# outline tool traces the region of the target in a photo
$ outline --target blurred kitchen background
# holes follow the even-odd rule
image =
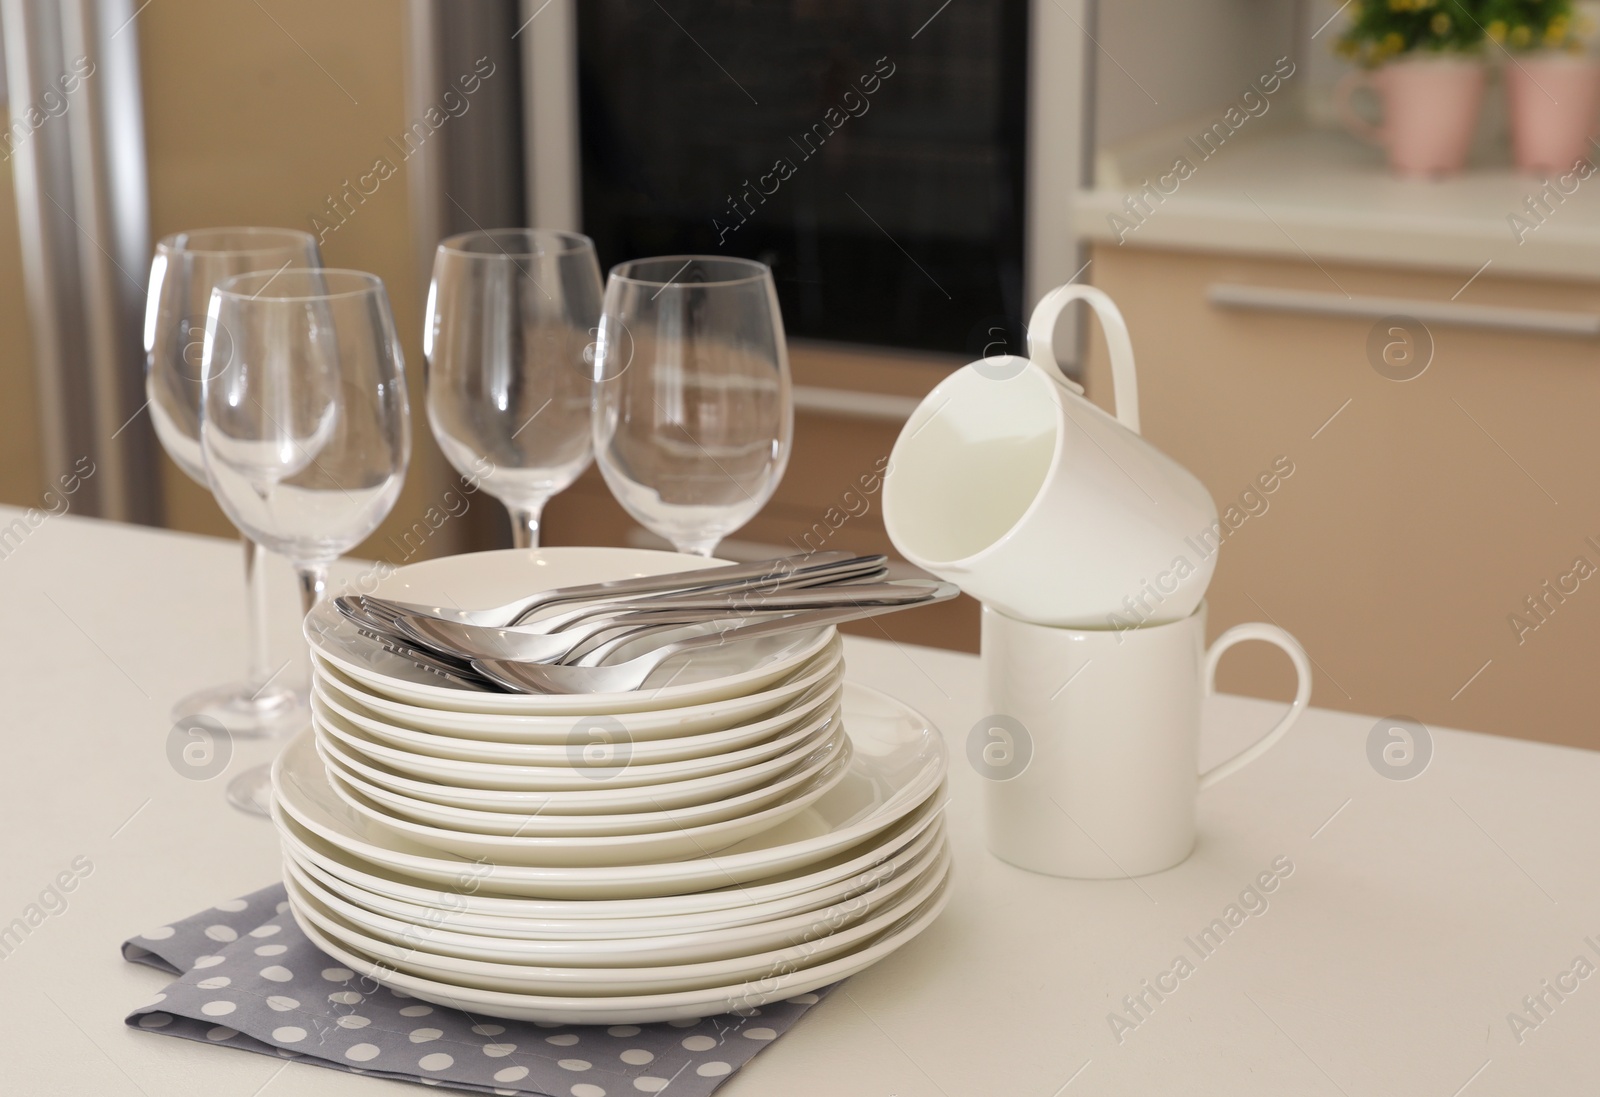
[[[1210,628],[1267,618],[1297,634],[1317,664],[1314,704],[1600,748],[1600,577],[1600,360],[1600,180],[1554,191],[1510,161],[1506,87],[1516,56],[1493,46],[1466,173],[1437,181],[1400,179],[1335,117],[1334,89],[1351,65],[1333,49],[1358,7],[1319,0],[912,0],[583,0],[0,0],[10,117],[0,193],[0,501],[234,536],[210,497],[161,454],[143,406],[142,301],[152,242],[179,229],[242,224],[299,227],[319,235],[326,265],[368,269],[386,280],[408,356],[416,452],[402,501],[360,553],[397,562],[510,544],[504,510],[485,494],[435,528],[424,516],[461,487],[422,422],[421,316],[433,246],[448,233],[514,224],[580,230],[595,238],[603,267],[633,256],[693,251],[756,257],[773,266],[790,338],[798,414],[793,460],[772,503],[722,550],[749,557],[821,547],[891,552],[878,512],[876,476],[908,411],[947,371],[986,353],[1025,352],[1022,321],[1041,292],[1077,277],[1109,291],[1128,317],[1138,361],[1144,434],[1203,478],[1229,523],[1210,599]],[[546,544],[658,544],[622,513],[593,470],[547,509]],[[897,639],[975,650],[977,606],[966,600],[888,620]],[[1221,689],[1282,698],[1291,690],[1282,660],[1244,648],[1224,665]],[[1086,319],[1066,368],[1107,401],[1103,354]],[[67,496],[59,485],[86,454],[97,470]]]

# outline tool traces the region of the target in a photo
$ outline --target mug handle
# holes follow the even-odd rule
[[[1296,694],[1288,710],[1270,730],[1254,743],[1222,762],[1199,775],[1199,788],[1204,789],[1231,775],[1258,758],[1277,742],[1299,717],[1308,704],[1312,687],[1311,667],[1304,650],[1292,635],[1274,625],[1255,622],[1238,625],[1224,632],[1213,644],[1206,654],[1204,666],[1204,695],[1208,697],[1214,693],[1216,669],[1222,655],[1235,644],[1251,640],[1259,640],[1274,644],[1287,654],[1295,667],[1297,678]]]
[[[1083,391],[1063,374],[1053,348],[1053,336],[1058,317],[1071,301],[1082,299],[1094,310],[1105,334],[1112,373],[1114,414],[1121,423],[1137,434],[1140,430],[1136,371],[1131,340],[1124,318],[1111,298],[1100,289],[1080,283],[1068,283],[1047,293],[1037,304],[1031,315],[1028,326],[1028,348],[1030,360],[1058,380]]]
[[[1384,146],[1383,126],[1370,123],[1355,110],[1353,102],[1354,94],[1359,90],[1366,90],[1378,97],[1381,109],[1381,95],[1371,73],[1365,70],[1358,69],[1346,73],[1336,84],[1333,94],[1333,100],[1337,115],[1344,128],[1355,137],[1374,145]]]

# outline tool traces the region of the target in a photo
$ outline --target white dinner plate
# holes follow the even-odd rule
[[[766,688],[821,651],[837,635],[831,626],[746,643],[718,646],[664,662],[637,690],[607,694],[537,694],[484,692],[455,687],[361,633],[327,598],[305,617],[304,633],[316,653],[373,692],[422,706],[468,712],[584,715],[647,711],[738,697]],[[553,588],[717,566],[721,561],[677,553],[622,548],[560,547],[500,550],[452,555],[403,566],[364,593],[424,605],[489,607]]]
[[[647,912],[667,900],[626,900],[612,906],[625,908],[624,913],[603,917],[550,915],[550,903],[536,900],[496,900],[495,914],[468,907],[462,895],[437,896],[433,903],[402,899],[377,892],[329,871],[324,861],[298,843],[283,842],[283,854],[325,889],[358,908],[407,924],[429,926],[473,936],[516,940],[597,941],[663,935],[681,935],[728,931],[761,923],[769,923],[836,905],[911,872],[924,864],[932,848],[944,842],[944,822],[935,818],[930,826],[917,830],[904,844],[886,851],[883,859],[837,881],[831,881],[792,895],[754,899],[761,886],[735,897],[745,901],[719,910]],[[579,901],[568,906],[593,906]],[[511,913],[526,906],[527,913]]]
[[[341,783],[358,791],[363,799],[392,816],[415,823],[476,834],[536,837],[634,835],[691,828],[746,816],[778,803],[816,774],[847,740],[841,727],[803,753],[795,752],[791,767],[747,792],[685,807],[643,810],[602,814],[553,814],[542,810],[510,811],[479,810],[443,805],[397,793],[365,779],[358,770],[345,766],[336,750],[321,737],[314,739],[319,753]]]
[[[730,924],[799,912],[838,901],[874,883],[886,871],[897,871],[941,826],[946,797],[942,786],[897,822],[817,862],[783,872],[700,891],[618,899],[538,898],[503,894],[484,887],[488,867],[466,862],[442,891],[434,883],[368,861],[305,828],[280,809],[274,815],[284,853],[342,883],[342,893],[374,909],[386,909],[368,900],[369,896],[399,904],[433,910],[440,925],[450,918],[481,919],[490,929],[504,920],[533,923],[540,931],[583,933],[576,923],[592,922],[597,933],[635,933],[638,921],[682,917],[688,930],[694,918],[724,919]]]
[[[925,801],[942,782],[947,759],[939,734],[925,718],[904,704],[868,687],[846,683],[843,708],[845,726],[857,750],[843,780],[808,808],[784,823],[709,857],[646,865],[578,866],[530,866],[483,862],[435,850],[394,833],[355,812],[332,791],[322,765],[286,767],[287,751],[274,766],[275,805],[298,824],[366,861],[441,884],[458,886],[465,872],[474,874],[480,887],[498,894],[553,898],[611,899],[679,894],[745,882],[797,869],[827,858],[885,829]]]
[[[588,718],[567,718],[559,743],[513,743],[461,737],[399,726],[361,711],[358,705],[342,700],[320,680],[313,680],[312,692],[324,711],[337,715],[343,722],[374,739],[404,751],[439,758],[510,765],[571,767],[576,751],[586,744],[574,732],[583,728]],[[626,740],[629,764],[654,764],[698,759],[723,755],[772,739],[780,733],[836,706],[842,685],[842,676],[820,682],[778,711],[760,719],[712,732],[643,741],[635,740],[620,724],[617,729]]]
[[[770,716],[822,682],[839,682],[843,676],[843,644],[837,637],[818,654],[770,687],[731,698],[680,707],[613,714],[635,743],[718,731]],[[312,652],[315,678],[344,699],[393,724],[422,731],[495,742],[565,745],[575,720],[572,715],[542,715],[464,712],[411,705],[370,691]]]
[[[718,851],[775,826],[801,812],[846,777],[853,749],[848,736],[838,735],[801,762],[807,769],[806,779],[789,790],[777,803],[737,818],[687,827],[628,834],[592,836],[565,834],[555,836],[482,834],[413,822],[384,811],[343,780],[338,771],[324,767],[325,776],[337,796],[370,822],[432,849],[508,865],[590,867],[623,865],[631,866],[711,856]],[[309,756],[309,765],[323,765],[310,735],[303,733],[284,750],[300,755],[289,766]]]
[[[543,792],[617,790],[685,781],[741,771],[792,750],[830,723],[838,724],[839,712],[837,705],[767,740],[719,755],[658,762],[635,758],[625,734],[600,723],[576,722],[564,764],[472,761],[423,754],[383,741],[339,716],[313,693],[311,704],[314,726],[338,742],[343,750],[392,771],[443,787],[539,793]]]
[[[646,920],[647,935],[602,938],[556,937],[535,934],[513,937],[474,934],[440,924],[435,916],[404,920],[375,912],[347,897],[346,890],[288,855],[284,864],[303,889],[340,920],[391,947],[425,950],[438,956],[505,964],[539,964],[560,967],[643,967],[705,962],[801,945],[823,932],[835,932],[875,916],[894,904],[919,902],[910,896],[949,857],[943,840],[928,845],[896,875],[884,870],[872,886],[838,902],[776,919],[674,934]],[[347,941],[377,956],[380,950],[353,940]]]
[[[566,815],[611,814],[692,806],[744,793],[780,776],[805,755],[842,731],[842,714],[832,711],[783,735],[779,741],[732,753],[727,758],[623,767],[620,756],[613,754],[618,764],[579,770],[443,761],[396,754],[393,748],[371,742],[352,729],[314,715],[313,722],[320,743],[343,764],[367,780],[405,796],[468,809]]]
[[[876,938],[850,952],[821,964],[718,987],[675,993],[611,997],[545,996],[479,990],[446,984],[397,972],[391,966],[336,943],[296,912],[296,919],[311,942],[345,965],[383,984],[429,1002],[501,1018],[560,1024],[639,1024],[702,1017],[756,1008],[768,1002],[790,998],[837,981],[874,965],[913,939],[932,923],[949,899],[950,885],[949,877],[927,902],[906,914]]]
[[[433,937],[422,926],[406,943],[396,944],[372,935],[342,917],[305,889],[300,879],[290,875],[285,882],[296,917],[310,918],[320,930],[356,951],[392,965],[396,971],[464,988],[522,994],[603,996],[677,993],[725,985],[731,982],[771,977],[786,971],[821,964],[873,938],[928,901],[946,884],[950,860],[947,851],[941,850],[933,865],[880,907],[853,921],[841,912],[837,923],[818,917],[795,931],[799,943],[693,962],[589,965],[547,965],[527,961],[497,962],[442,955],[431,949]]]

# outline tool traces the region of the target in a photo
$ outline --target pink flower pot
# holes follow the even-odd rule
[[[1449,55],[1410,57],[1373,70],[1348,73],[1335,88],[1335,104],[1345,128],[1358,137],[1386,149],[1391,170],[1405,177],[1437,177],[1460,172],[1465,164],[1477,124],[1485,82],[1485,68],[1479,60]],[[1357,113],[1352,102],[1356,90],[1370,90],[1380,101],[1381,121],[1375,126]]]
[[[1554,52],[1515,55],[1507,64],[1505,71],[1515,163],[1526,172],[1557,173],[1570,171],[1579,160],[1594,156],[1588,140],[1595,135],[1600,116],[1600,63],[1586,56]]]

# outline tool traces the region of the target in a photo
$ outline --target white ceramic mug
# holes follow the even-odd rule
[[[884,519],[890,538],[906,559],[1016,618],[1049,625],[1091,628],[1186,619],[1203,598],[1216,562],[1217,510],[1198,478],[1139,436],[1135,370],[1127,328],[1111,299],[1092,287],[1074,284],[1055,289],[1041,301],[1030,320],[1030,359],[1006,355],[968,364],[937,386],[914,412],[895,444],[883,482]],[[1117,414],[1114,418],[1083,398],[1082,389],[1059,372],[1051,335],[1061,310],[1079,298],[1094,308],[1107,335]]]
[[[1078,878],[1122,878],[1160,871],[1182,862],[1195,846],[1197,793],[1255,760],[1279,740],[1307,706],[1312,686],[1308,657],[1290,634],[1268,623],[1242,624],[1226,631],[1206,650],[1204,604],[1184,621],[1120,631],[1052,628],[1018,621],[985,606],[982,622],[982,655],[992,717],[976,726],[968,743],[970,760],[984,777],[988,848],[1002,860],[1037,873]],[[1203,773],[1197,771],[1201,701],[1212,693],[1217,662],[1230,647],[1251,639],[1280,646],[1293,662],[1298,678],[1295,697],[1285,715],[1257,742]]]

